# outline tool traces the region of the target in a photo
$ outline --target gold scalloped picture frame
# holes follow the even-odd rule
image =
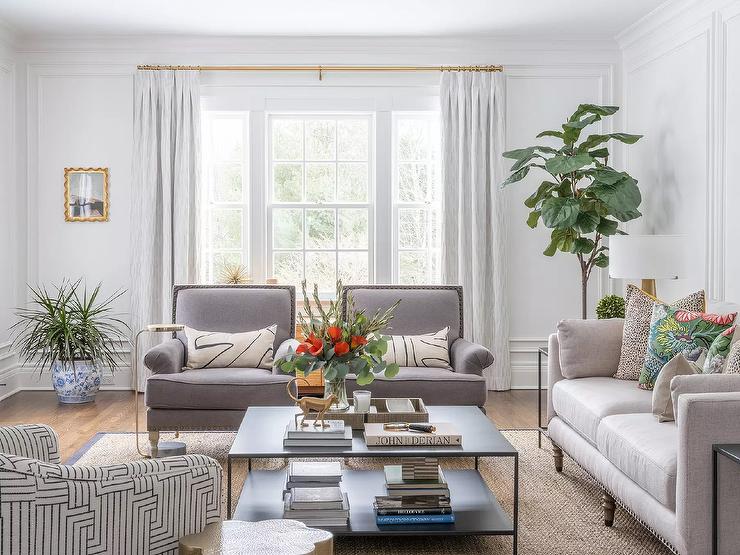
[[[64,198],[65,221],[72,222],[100,222],[109,220],[109,191],[108,168],[64,168],[65,181]]]

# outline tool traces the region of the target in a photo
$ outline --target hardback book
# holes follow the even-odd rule
[[[329,436],[317,434],[312,436],[299,439],[292,439],[287,437],[287,429],[283,441],[284,447],[333,447],[338,448],[351,447],[352,443],[352,427],[345,427],[344,436],[334,435]]]
[[[291,491],[290,496],[290,509],[294,510],[305,509],[315,510],[320,509],[331,509],[342,510],[343,498],[342,490],[338,487],[323,487],[321,488],[298,488]]]
[[[342,494],[342,501],[338,505],[333,503],[336,508],[321,508],[312,506],[311,508],[303,508],[293,507],[293,503],[292,498],[295,491],[284,494],[284,509],[283,518],[293,518],[300,520],[305,518],[316,519],[330,519],[347,518],[349,514],[349,501],[346,494]]]
[[[428,489],[424,488],[420,489],[388,489],[388,495],[405,497],[406,496],[420,496],[425,495],[448,496],[450,493],[448,487],[439,487],[435,489]]]
[[[342,527],[346,526],[348,522],[348,518],[330,519],[318,519],[300,518],[290,517],[291,519],[300,521],[304,523],[307,527],[323,528]]]
[[[288,477],[290,482],[321,482],[338,483],[342,477],[342,471],[340,462],[312,462],[291,461],[288,470]]]
[[[412,508],[390,509],[380,509],[376,508],[377,515],[397,516],[400,515],[415,515],[438,514],[452,514],[452,507],[433,507],[431,508]]]
[[[376,523],[379,525],[401,525],[424,524],[450,524],[455,522],[455,517],[453,513],[448,514],[426,515],[376,515]]]
[[[390,431],[384,430],[382,423],[366,423],[364,433],[365,441],[368,446],[383,446],[387,447],[416,446],[433,446],[437,447],[458,446],[462,445],[462,437],[451,423],[434,423],[436,430],[434,433],[424,433],[409,431]]]
[[[426,480],[417,480],[419,479],[408,480],[403,477],[401,465],[384,465],[386,487],[390,489],[432,489],[439,488],[447,484],[442,470],[438,467],[436,474],[433,479]]]
[[[374,508],[379,509],[429,509],[446,508],[450,507],[450,499],[449,495],[425,495],[411,496],[387,495],[385,496],[375,496]]]
[[[299,424],[297,428],[295,419],[292,419],[286,427],[286,437],[293,439],[300,439],[308,437],[312,437],[317,435],[326,436],[332,436],[337,435],[344,438],[345,426],[344,420],[324,420],[326,427],[314,426],[315,420],[305,420],[305,427]]]

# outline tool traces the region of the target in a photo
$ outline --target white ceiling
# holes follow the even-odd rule
[[[450,35],[522,36],[534,39],[545,38],[580,39],[611,38],[658,6],[664,0],[0,0],[0,19],[19,35],[88,36],[166,34],[227,35],[240,36],[289,35],[301,36],[328,35],[407,36]]]

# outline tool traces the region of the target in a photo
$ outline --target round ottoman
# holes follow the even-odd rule
[[[181,538],[179,544],[179,554],[184,555],[218,555],[222,554],[237,555],[333,555],[333,537],[331,532],[310,528],[299,521],[276,519],[257,522],[249,522],[230,520],[207,525],[202,532]]]

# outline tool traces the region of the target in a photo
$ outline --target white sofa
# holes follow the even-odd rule
[[[677,376],[671,381],[671,392],[677,412],[677,422],[660,423],[652,413],[652,392],[639,389],[636,381],[617,380],[611,377],[617,369],[622,339],[622,320],[572,320],[560,322],[557,333],[549,337],[548,434],[552,442],[556,471],[563,471],[563,452],[591,475],[603,488],[604,521],[607,526],[613,525],[615,503],[627,510],[673,551],[684,555],[711,554],[712,530],[712,445],[716,443],[740,443],[740,374]],[[719,523],[720,553],[740,553],[740,470],[736,464],[720,456],[721,479]]]

